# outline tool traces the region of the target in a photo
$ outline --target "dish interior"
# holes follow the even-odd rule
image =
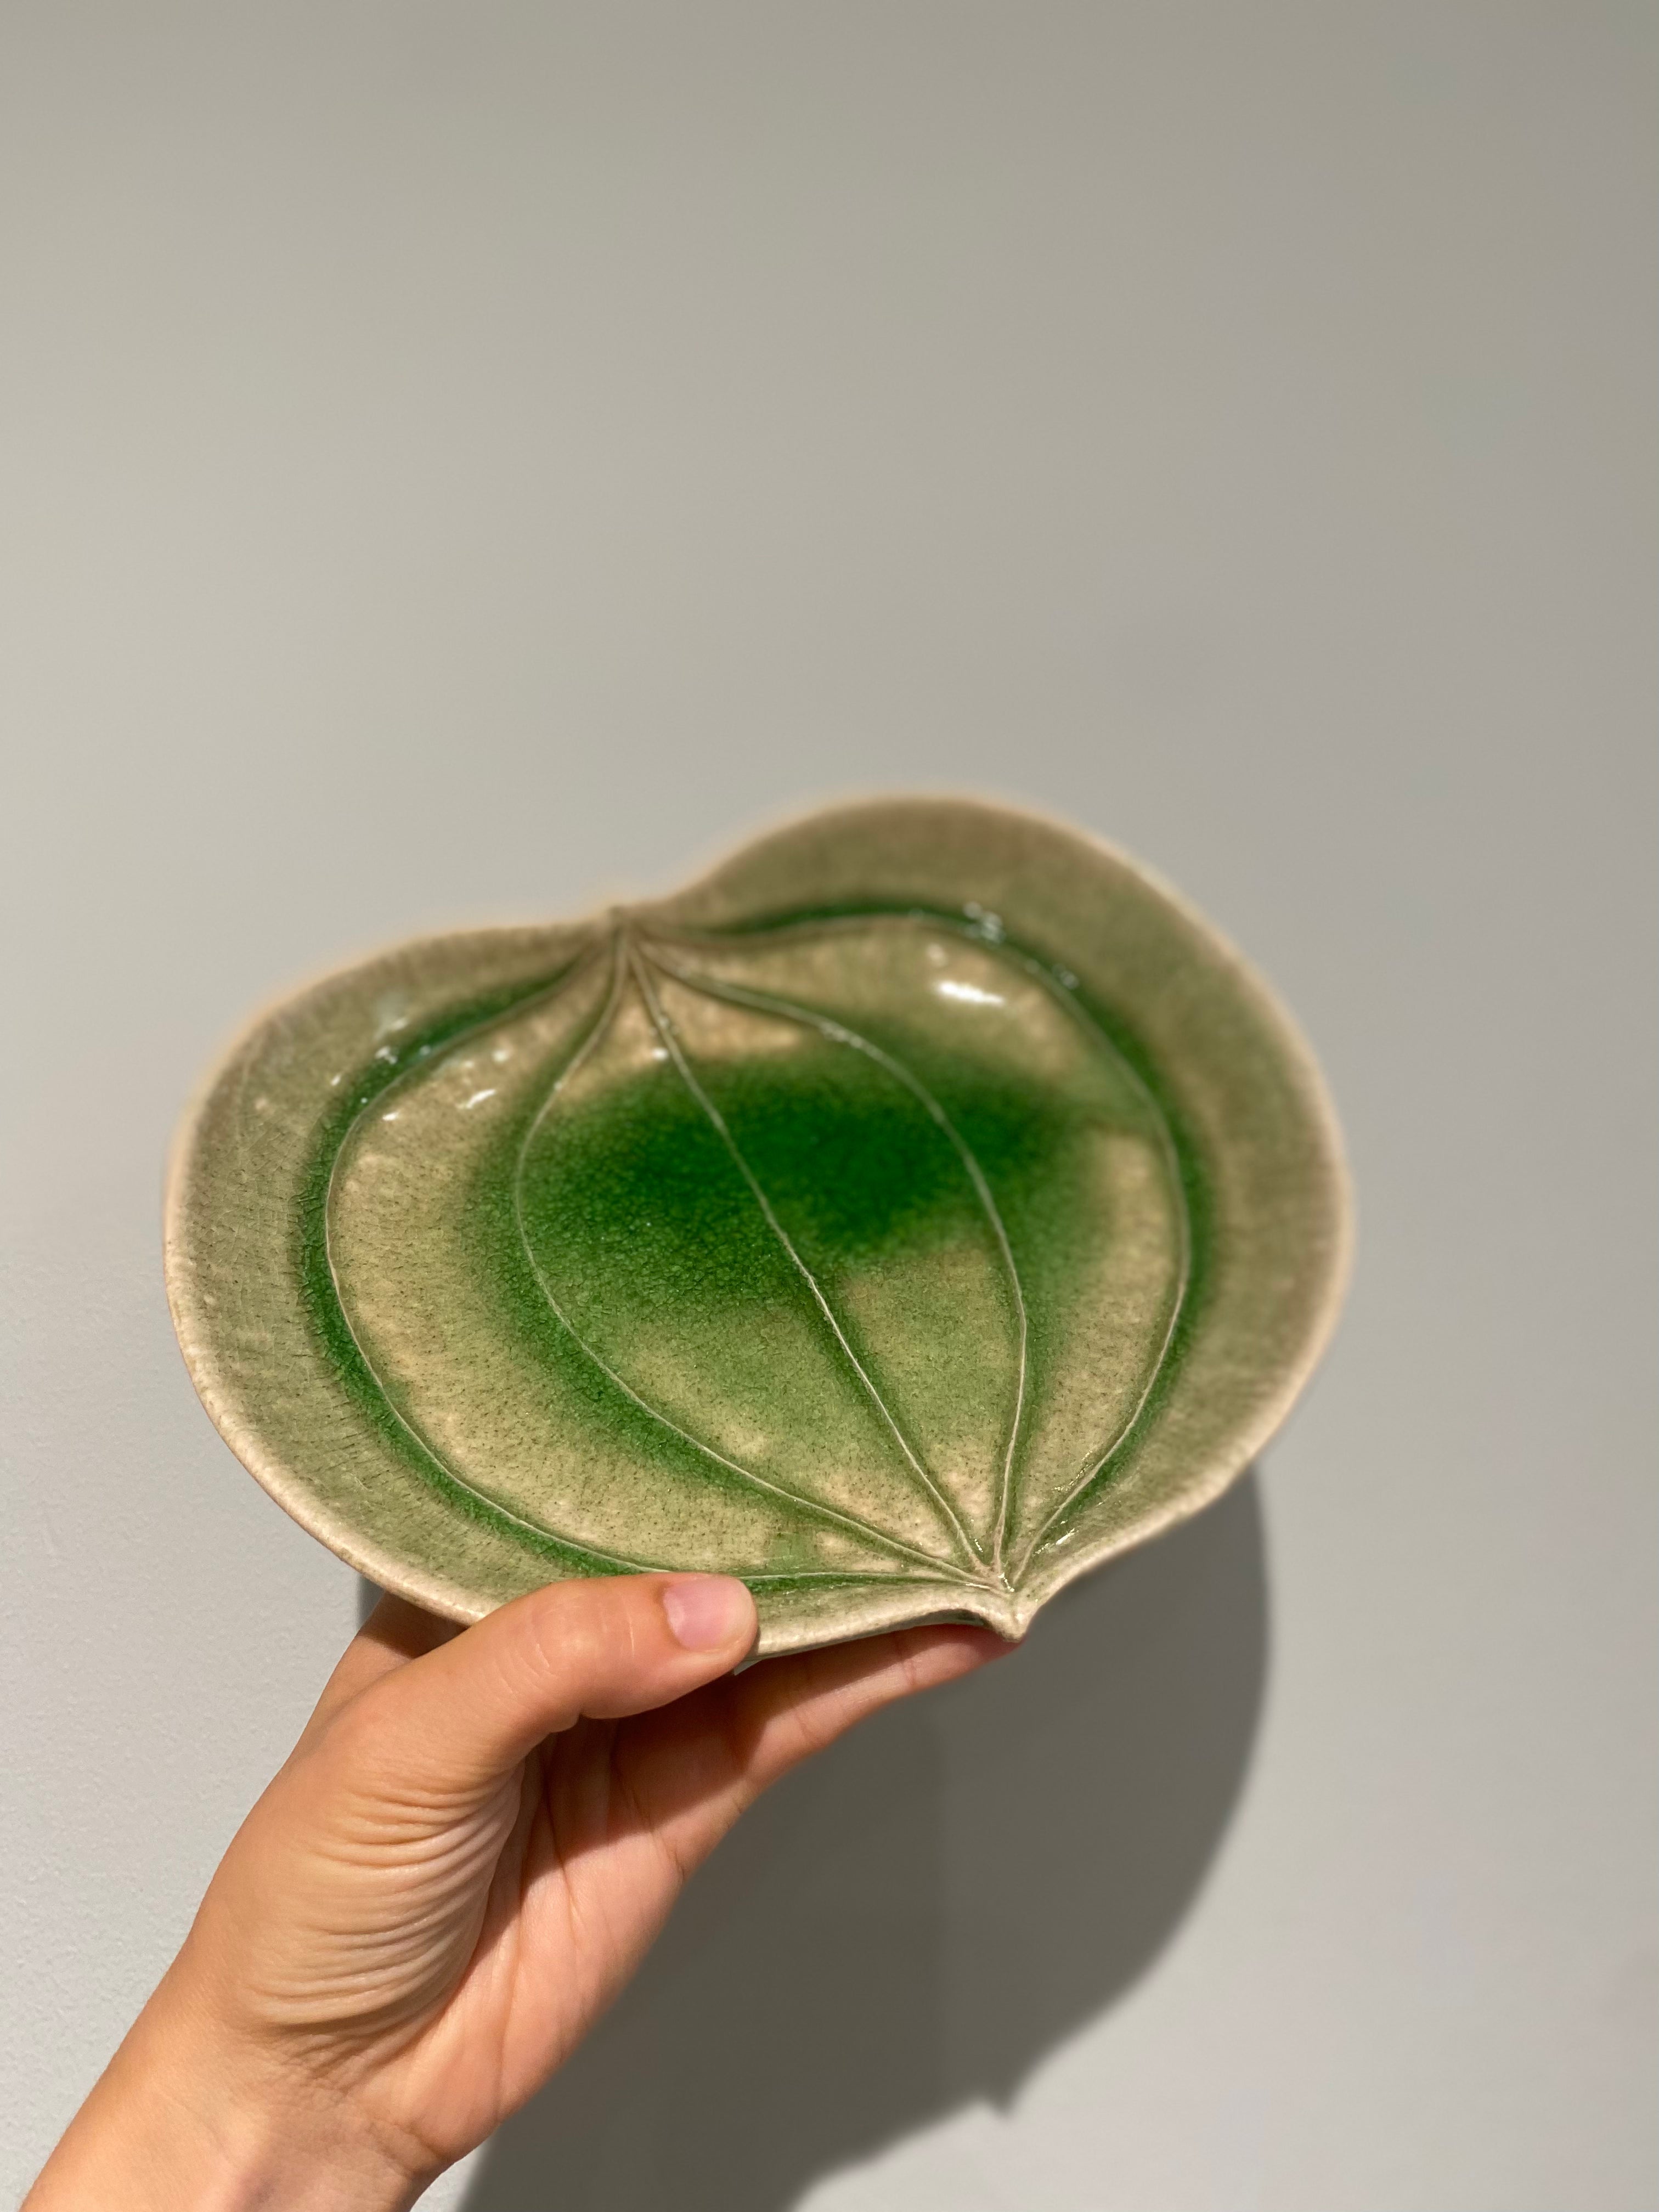
[[[919,1583],[989,1613],[1054,1552],[1178,1367],[1203,1290],[1205,1193],[1196,1152],[1139,1042],[1068,974],[1010,941],[994,915],[910,910],[788,915],[721,934],[618,915],[557,970],[413,1028],[388,996],[372,1055],[337,1079],[297,1210],[295,1262],[312,1326],[341,1382],[399,1456],[463,1513],[545,1556],[552,1571],[708,1566],[765,1586]]]

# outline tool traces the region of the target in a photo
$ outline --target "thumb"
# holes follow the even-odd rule
[[[546,1736],[567,1729],[580,1718],[616,1719],[666,1704],[732,1668],[751,1650],[758,1629],[754,1601],[743,1582],[723,1576],[645,1574],[567,1581],[527,1594],[375,1683],[357,1700],[357,1718],[377,1758],[402,1784],[465,1791],[491,1787]]]

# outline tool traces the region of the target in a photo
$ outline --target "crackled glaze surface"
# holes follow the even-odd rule
[[[249,1033],[184,1136],[169,1201],[168,1274],[182,1344],[208,1407],[242,1457],[300,1519],[380,1581],[463,1617],[556,1573],[696,1566],[742,1573],[756,1590],[768,1650],[906,1620],[968,1613],[1014,1633],[1062,1581],[1214,1494],[1278,1419],[1328,1326],[1341,1278],[1346,1214],[1333,1130],[1316,1078],[1280,1013],[1224,946],[1126,862],[1069,832],[1000,809],[902,801],[812,818],[750,848],[688,895],[570,930],[477,933],[408,947],[289,1001]]]

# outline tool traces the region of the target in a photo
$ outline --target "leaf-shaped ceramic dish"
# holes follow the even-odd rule
[[[175,1322],[196,1387],[234,1451],[296,1518],[372,1578],[444,1613],[467,1619],[553,1576],[657,1566],[737,1571],[755,1589],[766,1651],[939,1617],[975,1617],[1013,1635],[1064,1583],[1213,1498],[1282,1419],[1331,1328],[1345,1274],[1349,1217],[1336,1128],[1314,1063],[1264,987],[1191,911],[1118,854],[1049,822],[970,802],[911,799],[823,812],[759,840],[680,896],[574,927],[468,932],[412,944],[319,983],[264,1017],[234,1048],[182,1133],[167,1198],[167,1273]]]

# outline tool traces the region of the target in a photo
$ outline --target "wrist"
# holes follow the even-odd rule
[[[94,2212],[118,2203],[127,2212],[404,2212],[434,2174],[418,2171],[342,2101],[219,2027],[175,1969],[155,1994],[82,2107],[26,2200],[25,2212]]]

